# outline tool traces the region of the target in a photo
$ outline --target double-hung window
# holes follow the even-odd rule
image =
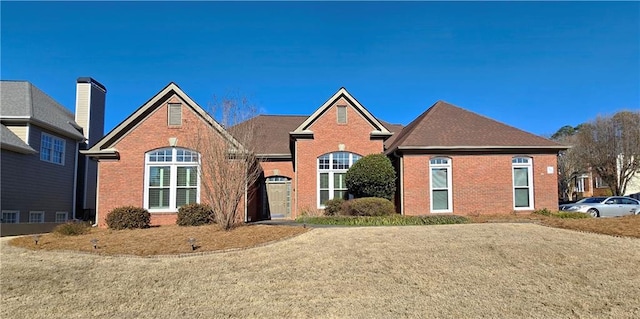
[[[318,158],[318,207],[323,209],[327,200],[340,198],[344,199],[348,199],[348,191],[345,180],[345,176],[348,169],[357,161],[361,158],[361,156],[353,153],[345,152],[336,152],[323,155]]]
[[[44,223],[44,211],[30,211],[29,214],[29,223]]]
[[[452,212],[452,195],[451,178],[452,174],[451,169],[451,159],[440,157],[430,159],[430,179],[431,201],[431,212],[436,213]]]
[[[513,184],[514,210],[525,210],[534,208],[533,197],[533,184],[532,163],[532,159],[528,157],[514,157],[512,160]]]
[[[19,211],[10,211],[6,210],[8,211],[2,211],[2,223],[19,223]]]
[[[58,223],[62,223],[67,222],[68,218],[68,212],[56,212],[55,218],[55,222]]]
[[[42,133],[41,139],[40,154],[40,159],[43,161],[49,162],[57,164],[64,165],[65,140],[51,135],[46,133]]]
[[[200,187],[198,170],[199,168],[199,153],[190,150],[179,148],[167,148],[148,152],[145,156],[145,199],[144,206],[151,212],[175,212],[181,206],[186,204],[199,202],[199,193]]]

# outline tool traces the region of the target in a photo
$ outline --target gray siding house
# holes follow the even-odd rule
[[[104,110],[106,90],[103,85],[90,78],[78,78],[77,85],[75,115],[32,84],[26,81],[0,81],[0,184],[2,220],[1,231],[3,236],[48,231],[58,224],[71,219],[91,219],[95,211],[95,188],[97,177],[96,163],[80,155],[79,151],[91,147],[90,143],[102,138],[104,127]]]

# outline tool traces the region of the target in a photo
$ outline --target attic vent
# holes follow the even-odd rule
[[[337,106],[337,123],[340,124],[346,124],[347,122],[347,107],[345,106]]]
[[[169,104],[168,107],[168,125],[173,126],[180,126],[182,123],[181,104]]]

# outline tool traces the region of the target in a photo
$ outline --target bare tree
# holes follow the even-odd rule
[[[561,198],[565,200],[573,200],[575,192],[574,184],[576,180],[585,170],[577,150],[575,147],[575,143],[576,137],[572,135],[554,139],[558,142],[571,147],[566,150],[561,151],[558,156],[558,184]]]
[[[230,230],[242,222],[244,212],[252,195],[252,189],[262,172],[254,151],[256,130],[253,121],[247,121],[256,114],[255,108],[247,99],[236,94],[226,96],[220,99],[214,97],[214,102],[210,106],[210,112],[216,116],[217,122],[212,121],[209,129],[200,132],[193,138],[192,145],[201,155],[200,173],[201,187],[201,196],[212,206],[216,223],[224,230]],[[242,126],[237,125],[242,122]]]
[[[577,135],[577,144],[576,148],[580,157],[609,187],[614,195],[623,195],[630,179],[636,174],[640,172],[640,111],[622,111],[610,117],[597,117],[594,121],[584,124]]]

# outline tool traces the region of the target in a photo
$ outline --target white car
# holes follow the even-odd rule
[[[619,196],[612,196],[610,197],[593,197],[585,198],[575,203],[560,205],[559,210],[569,212],[578,212],[587,213],[594,217],[609,217],[629,215],[640,215],[640,202],[637,200],[632,198]]]

